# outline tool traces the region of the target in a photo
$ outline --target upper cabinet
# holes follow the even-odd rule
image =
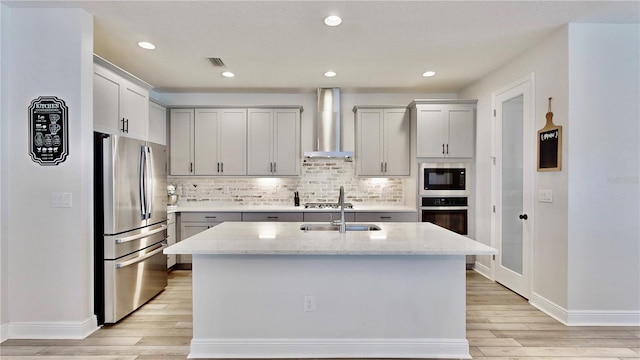
[[[248,108],[247,174],[255,176],[295,176],[300,174],[300,107],[293,108]]]
[[[149,95],[150,85],[103,59],[94,55],[94,129],[97,131],[147,140],[148,136],[149,110]]]
[[[360,106],[353,109],[356,115],[356,163],[357,175],[364,176],[410,176],[410,120],[408,108],[402,107],[364,107]]]
[[[246,175],[246,147],[247,125],[247,109],[236,109],[200,108],[198,109],[171,109],[170,116],[170,153],[171,175],[224,175],[231,176]]]
[[[195,167],[195,175],[227,175],[231,176],[246,175],[246,147],[247,125],[247,109],[195,109]]]
[[[463,158],[472,158],[474,153],[474,131],[476,100],[417,100],[411,103],[412,113],[416,118],[417,126],[416,136],[417,142],[417,157],[446,158],[450,157]]]
[[[166,107],[153,101],[149,101],[149,111],[148,140],[152,142],[164,145],[167,143],[166,128],[167,117],[166,116]]]

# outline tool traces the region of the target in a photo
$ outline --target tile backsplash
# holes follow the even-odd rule
[[[295,191],[299,192],[301,205],[307,202],[337,202],[339,186],[345,187],[346,202],[368,205],[404,205],[404,178],[360,178],[355,176],[355,163],[341,160],[313,160],[303,161],[300,177],[261,178],[241,177],[168,177],[168,183],[175,186],[179,197],[178,205],[205,205],[209,203],[213,204],[246,205],[292,205]]]

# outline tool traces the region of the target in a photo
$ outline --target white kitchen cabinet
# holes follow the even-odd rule
[[[94,56],[94,82],[93,86],[94,114],[94,130],[105,133],[121,135],[144,140],[148,140],[149,109],[149,91],[152,86],[99,57]]]
[[[167,143],[166,128],[167,121],[166,114],[166,107],[160,104],[153,101],[149,101],[149,109],[148,140],[152,142],[164,145],[168,144]]]
[[[335,220],[339,220],[341,216],[340,211],[336,212],[304,212],[304,222],[329,222]],[[352,212],[345,212],[344,216],[346,222],[355,222],[355,214]]]
[[[247,114],[247,109],[214,109],[195,109],[194,142],[194,155],[193,174],[198,175],[218,175],[235,176],[247,174],[246,160]]]
[[[417,142],[417,157],[444,158],[469,158],[474,156],[474,129],[476,100],[452,100],[448,102],[438,101],[417,101],[412,102],[412,108],[416,118],[417,126],[416,136]]]
[[[357,107],[353,109],[356,115],[356,163],[357,175],[362,176],[410,176],[410,124],[409,111],[405,108]]]
[[[194,120],[195,109],[170,109],[170,173],[172,175],[194,175],[194,145],[195,141]]]
[[[171,213],[167,215],[167,245],[170,246],[176,243],[177,239],[176,234],[176,213]],[[172,268],[176,264],[177,260],[177,254],[167,254],[167,268]]]
[[[242,221],[242,212],[182,212],[180,215],[180,241],[213,227],[225,221]],[[191,264],[191,255],[179,255],[177,262],[180,264]]]
[[[355,221],[358,222],[417,222],[417,212],[355,212]]]
[[[295,176],[300,174],[300,107],[294,108],[252,108],[248,110],[247,174],[255,176]]]
[[[262,222],[266,221],[279,222],[303,222],[303,212],[242,212],[242,221],[251,222],[249,221]]]

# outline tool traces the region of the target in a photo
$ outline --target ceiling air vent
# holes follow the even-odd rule
[[[214,66],[219,67],[224,67],[226,66],[221,58],[217,57],[212,57],[207,59],[209,59],[209,60]]]

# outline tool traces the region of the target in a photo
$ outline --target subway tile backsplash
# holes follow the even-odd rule
[[[205,205],[209,203],[213,204],[246,205],[292,205],[295,191],[299,192],[301,205],[307,202],[337,202],[339,186],[344,186],[347,202],[365,205],[404,205],[404,178],[359,178],[355,176],[355,163],[341,160],[319,160],[315,159],[302,162],[301,177],[265,178],[241,177],[168,177],[168,183],[175,186],[179,197],[178,205]]]

